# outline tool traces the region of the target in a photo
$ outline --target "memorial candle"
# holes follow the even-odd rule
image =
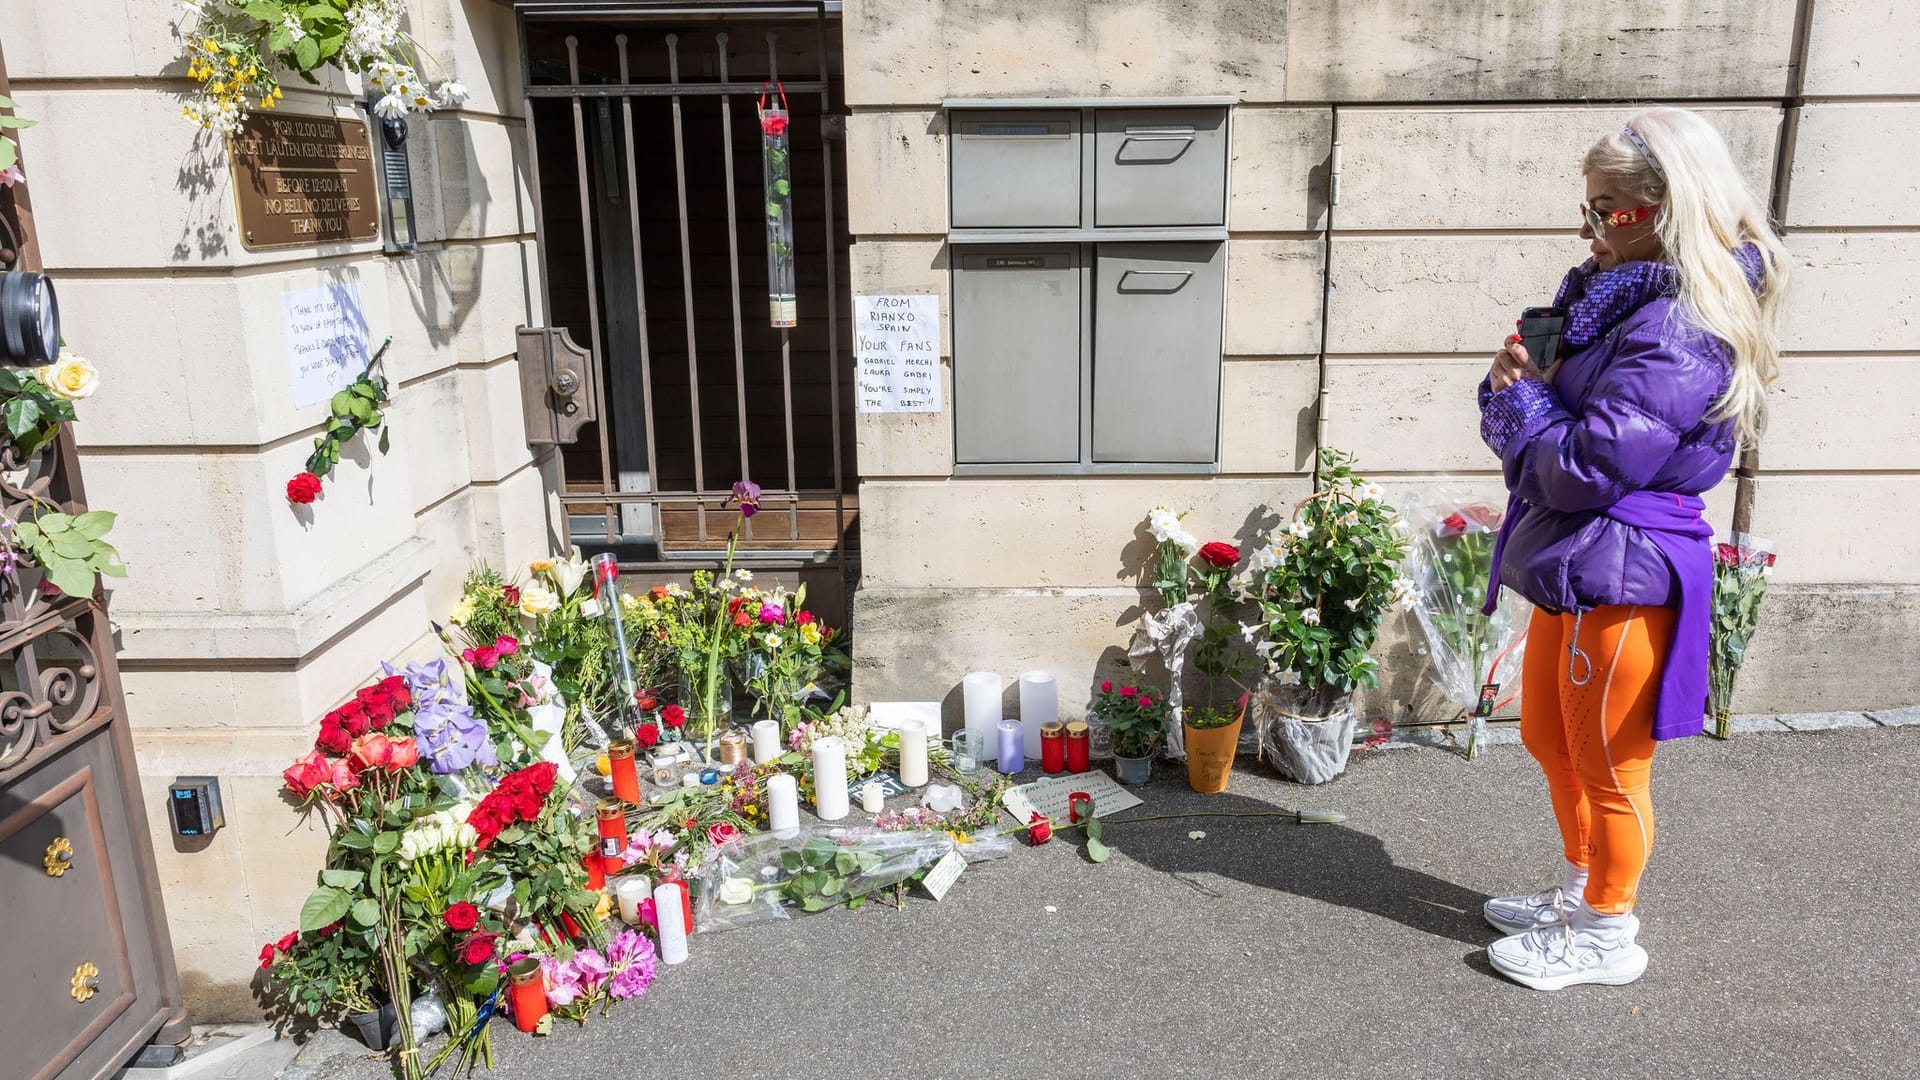
[[[619,799],[600,799],[596,805],[599,855],[610,863],[618,859],[626,849],[628,842],[627,822],[625,805]]]
[[[846,743],[838,737],[827,737],[815,740],[812,747],[816,816],[825,821],[838,820],[846,816],[850,809],[848,783],[846,768]]]
[[[790,774],[776,773],[767,779],[769,829],[776,837],[789,838],[797,834],[799,827],[797,791],[797,779]]]
[[[1066,753],[1064,727],[1060,724],[1056,722],[1044,725],[1041,732],[1041,758],[1043,771],[1051,776],[1066,771]]]
[[[643,901],[652,895],[652,885],[649,879],[642,874],[620,878],[614,892],[621,919],[630,926],[637,926],[641,925],[640,906]]]
[[[1090,768],[1091,727],[1084,721],[1075,721],[1065,725],[1065,750],[1067,771],[1076,774],[1088,772]]]
[[[865,813],[878,814],[884,810],[885,802],[885,794],[883,786],[874,781],[862,786],[861,793],[862,808]]]
[[[1019,684],[1020,718],[1023,730],[1023,752],[1026,757],[1038,759],[1041,755],[1041,727],[1058,720],[1058,693],[1056,680],[1051,672],[1031,671],[1021,675]]]
[[[753,760],[758,764],[764,764],[780,756],[780,726],[778,721],[770,719],[755,721],[752,727]]]
[[[659,941],[659,958],[667,965],[676,965],[687,960],[688,951],[685,921],[684,895],[681,888],[674,883],[662,883],[653,892]]]
[[[972,744],[982,762],[991,756],[996,726],[1001,719],[1004,688],[1001,675],[989,672],[976,672],[966,675],[963,681],[964,715],[964,729],[971,734]]]
[[[900,762],[899,779],[907,788],[918,788],[928,783],[928,734],[925,722],[918,718],[909,717],[899,721]]]
[[[609,745],[608,754],[613,793],[621,802],[638,805],[641,800],[635,756],[637,748],[632,740],[616,740]]]
[[[509,998],[515,1026],[523,1032],[531,1033],[536,1030],[540,1021],[548,1012],[545,984],[538,958],[526,957],[511,963],[507,969],[510,985]]]
[[[1022,726],[1020,720],[1002,720],[998,726],[998,743],[997,766],[1001,773],[1011,775],[1021,771],[1024,764],[1022,741]]]

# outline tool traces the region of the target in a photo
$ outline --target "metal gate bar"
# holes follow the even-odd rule
[[[736,387],[736,408],[739,443],[739,477],[747,480],[752,475],[749,463],[748,430],[746,411],[744,343],[741,305],[738,230],[733,149],[732,142],[731,95],[722,95],[720,99],[725,199],[727,215],[728,257],[730,278]],[[727,34],[723,32],[715,35],[721,81],[727,82]],[[753,523],[747,518],[744,530],[747,539],[753,539]]]
[[[631,97],[621,96],[626,173],[627,200],[641,371],[643,413],[649,489],[658,488],[659,466],[654,419],[654,398],[641,231],[639,217],[638,182]],[[619,72],[622,85],[631,81],[627,48],[628,36],[623,33],[615,36],[619,60]],[[657,502],[649,502],[650,532],[657,540],[664,537],[664,524]],[[606,514],[610,522],[614,515],[610,507]]]
[[[844,481],[842,474],[842,445],[838,350],[839,332],[839,309],[834,252],[837,236],[833,209],[834,173],[831,153],[823,153],[825,204],[826,269],[829,303],[828,319],[829,371],[831,390],[831,416],[833,445],[832,472],[835,492],[836,534],[844,543],[845,527]],[[827,117],[830,113],[829,73],[825,43],[824,14],[816,11],[815,22],[820,80],[818,84],[821,104],[823,147]],[[836,549],[836,565],[841,565],[843,557],[837,544]]]
[[[571,103],[581,214],[581,228],[588,296],[597,295],[597,285],[591,190],[588,177],[582,100],[576,98]],[[609,427],[605,419],[608,415],[601,379],[593,379],[592,385],[597,415],[603,419],[595,425],[603,461],[611,461]],[[598,305],[590,304],[588,309],[591,347],[596,356],[604,355]],[[565,40],[571,79],[578,82],[577,38],[569,35]],[[604,502],[608,539],[613,539],[614,504],[610,498]],[[614,488],[611,469],[603,469],[601,479],[602,493],[610,496]]]
[[[687,343],[695,489],[705,491],[699,383],[689,221],[686,193],[682,99],[676,92],[671,98],[674,144],[675,171],[678,205]],[[669,59],[670,83],[679,87],[678,34],[668,34],[665,38]],[[700,541],[709,540],[705,502],[698,504],[698,528]],[[603,468],[610,468],[610,463],[603,462]]]

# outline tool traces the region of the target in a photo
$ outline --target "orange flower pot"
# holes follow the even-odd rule
[[[1248,695],[1243,694],[1238,703],[1239,711],[1233,722],[1227,726],[1202,729],[1183,723],[1190,786],[1194,791],[1202,793],[1218,793],[1226,790],[1236,755],[1240,734],[1246,718]]]

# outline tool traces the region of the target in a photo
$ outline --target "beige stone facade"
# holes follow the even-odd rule
[[[953,415],[857,415],[861,575],[853,604],[858,698],[954,698],[967,670],[1056,670],[1069,711],[1119,662],[1139,607],[1144,513],[1156,503],[1191,509],[1195,533],[1244,541],[1308,491],[1320,441],[1358,451],[1363,469],[1395,493],[1447,481],[1498,496],[1496,464],[1477,439],[1472,389],[1518,308],[1542,301],[1584,246],[1574,235],[1583,147],[1649,101],[1699,105],[1727,135],[1758,190],[1789,184],[1785,222],[1800,274],[1754,524],[1783,554],[1740,704],[1749,711],[1900,705],[1920,699],[1909,634],[1920,618],[1920,187],[1920,28],[1904,0],[1813,0],[1805,37],[1804,102],[1795,97],[1795,0],[1485,3],[1187,0],[848,0],[840,17],[853,294],[949,291],[947,100],[958,98],[1232,98],[1218,473],[1211,476],[956,476]],[[153,802],[177,774],[219,773],[230,823],[205,850],[178,850],[157,813],[154,837],[183,978],[197,1018],[253,1015],[246,988],[260,943],[285,933],[310,885],[321,837],[293,826],[278,773],[311,742],[315,719],[389,659],[434,652],[427,621],[445,611],[472,563],[515,564],[558,543],[552,468],[526,445],[513,328],[543,319],[515,13],[499,0],[411,0],[410,30],[473,94],[462,108],[411,124],[420,251],[389,257],[376,242],[250,254],[239,244],[227,161],[177,116],[185,80],[162,0],[20,0],[0,6],[0,33],[20,110],[42,122],[21,135],[46,265],[60,280],[68,340],[106,374],[77,427],[91,501],[122,514],[115,538],[134,570],[112,593],[140,768]],[[393,333],[393,451],[347,460],[310,516],[289,510],[281,489],[305,457],[326,409],[292,407],[279,300],[284,290],[358,281],[373,334]],[[290,81],[284,112],[348,114],[360,88],[338,78],[314,90]],[[1395,626],[1382,702],[1409,696],[1420,669]],[[1710,498],[1712,521],[1728,526],[1732,482]],[[1341,146],[1338,202],[1329,206],[1334,141]]]

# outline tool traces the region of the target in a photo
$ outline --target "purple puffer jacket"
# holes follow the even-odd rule
[[[1729,469],[1736,447],[1731,422],[1704,419],[1731,378],[1729,349],[1683,317],[1668,288],[1618,290],[1624,300],[1600,315],[1612,328],[1589,329],[1598,339],[1567,354],[1547,382],[1527,379],[1493,395],[1482,385],[1482,436],[1501,457],[1508,489],[1531,507],[1507,537],[1498,580],[1550,612],[1578,612],[1605,605],[1674,606],[1680,598],[1670,562],[1643,529],[1602,514],[1631,492],[1697,495],[1716,486]],[[1609,283],[1652,264],[1628,264],[1602,275],[1589,262],[1569,273],[1561,295],[1593,296]]]

